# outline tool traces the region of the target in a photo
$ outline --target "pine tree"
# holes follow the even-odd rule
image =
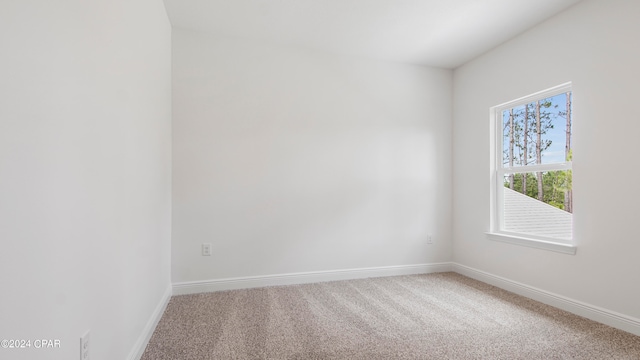
[[[528,163],[528,149],[529,127],[528,129],[529,121],[529,106],[527,103],[525,106],[523,130],[524,131],[523,142],[523,164],[525,167]],[[522,177],[522,193],[526,195],[527,193],[527,174],[523,172]]]
[[[514,116],[513,109],[510,109],[509,118],[509,135],[510,139],[509,144],[509,167],[513,167],[514,163],[514,155],[515,135],[514,120]],[[510,189],[514,190],[514,175],[510,173],[509,178],[509,185]]]
[[[540,101],[537,101],[535,107],[536,129],[536,164],[542,164],[542,124],[540,110]],[[542,172],[537,172],[538,198],[538,200],[543,201],[543,185]]]
[[[571,151],[571,128],[572,124],[571,113],[571,92],[566,92],[566,127],[565,131],[566,135],[565,152],[565,160],[570,161],[572,156]],[[570,186],[564,194],[564,208],[566,212],[573,213],[572,198],[572,190]],[[569,172],[569,176],[573,175]]]

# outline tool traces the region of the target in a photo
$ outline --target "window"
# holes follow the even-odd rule
[[[494,165],[492,189],[492,223],[490,235],[492,239],[574,254],[573,235],[572,147],[572,129],[573,121],[571,84],[566,84],[491,108],[492,124],[495,128],[494,143]]]

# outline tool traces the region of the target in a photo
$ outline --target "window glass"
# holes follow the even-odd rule
[[[497,219],[495,228],[502,232],[531,236],[541,239],[552,239],[567,242],[572,241],[573,185],[572,163],[573,153],[571,146],[573,121],[572,112],[572,94],[569,84],[501,106],[495,109],[496,125],[498,129],[496,148],[498,156],[496,190]]]

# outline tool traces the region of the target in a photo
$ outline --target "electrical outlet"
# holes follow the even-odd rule
[[[80,339],[80,360],[90,360],[90,331],[87,331]]]
[[[427,244],[433,244],[433,238],[431,234],[428,234],[427,237]]]
[[[202,256],[211,256],[211,244],[209,243],[203,243],[202,246]]]

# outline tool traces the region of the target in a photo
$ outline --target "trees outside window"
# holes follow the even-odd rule
[[[496,162],[495,205],[496,212],[494,230],[546,240],[550,239],[568,242],[572,240],[572,218],[573,206],[572,177],[572,106],[573,102],[570,83],[501,105],[492,109],[496,123]]]

